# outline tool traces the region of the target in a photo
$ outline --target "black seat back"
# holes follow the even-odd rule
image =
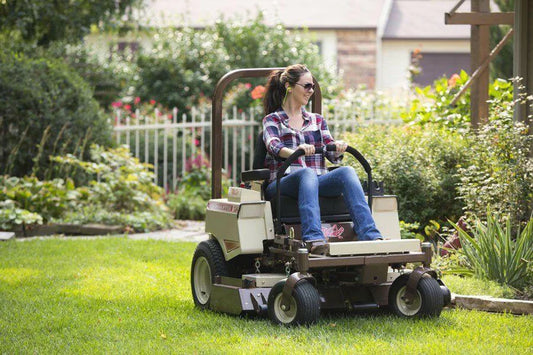
[[[253,165],[253,169],[261,169],[265,168],[265,165],[264,165],[267,152],[266,146],[263,139],[263,131],[260,131],[257,136],[255,144],[254,153]]]

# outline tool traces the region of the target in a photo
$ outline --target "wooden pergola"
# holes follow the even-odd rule
[[[471,125],[476,128],[488,119],[488,102],[489,74],[488,65],[510,37],[514,34],[513,61],[513,76],[523,78],[521,83],[525,88],[525,92],[530,96],[533,92],[533,0],[515,0],[514,7],[514,12],[502,13],[495,13],[490,11],[490,0],[471,0],[471,12],[460,13],[456,12],[465,0],[460,0],[452,10],[445,14],[445,23],[450,25],[457,24],[471,24],[471,77],[454,99],[453,103],[471,86]],[[491,52],[489,42],[489,26],[504,24],[514,26]],[[531,135],[533,132],[533,111],[530,106],[517,104],[514,113],[514,120],[528,123]],[[516,100],[519,91],[516,83],[514,93]]]

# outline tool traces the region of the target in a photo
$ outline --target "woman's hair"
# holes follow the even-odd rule
[[[292,88],[299,80],[302,75],[310,70],[304,65],[300,64],[296,64],[287,67],[283,70],[276,70],[271,73],[268,79],[266,87],[266,92],[263,101],[263,105],[265,116],[275,111],[281,107],[286,94],[286,89],[285,85],[287,81]]]

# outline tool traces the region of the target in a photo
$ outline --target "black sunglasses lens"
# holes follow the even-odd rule
[[[304,85],[304,88],[307,90],[315,89],[315,85],[311,83],[308,83]]]

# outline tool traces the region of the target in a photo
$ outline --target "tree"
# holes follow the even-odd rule
[[[123,20],[127,20],[131,15],[134,8],[140,8],[145,0],[79,0],[75,1],[65,0],[2,0],[0,4],[0,30],[5,31],[28,42],[33,42],[40,46],[48,46],[52,41],[63,40],[71,42],[77,42],[90,32],[91,26],[108,27],[120,27]]]

